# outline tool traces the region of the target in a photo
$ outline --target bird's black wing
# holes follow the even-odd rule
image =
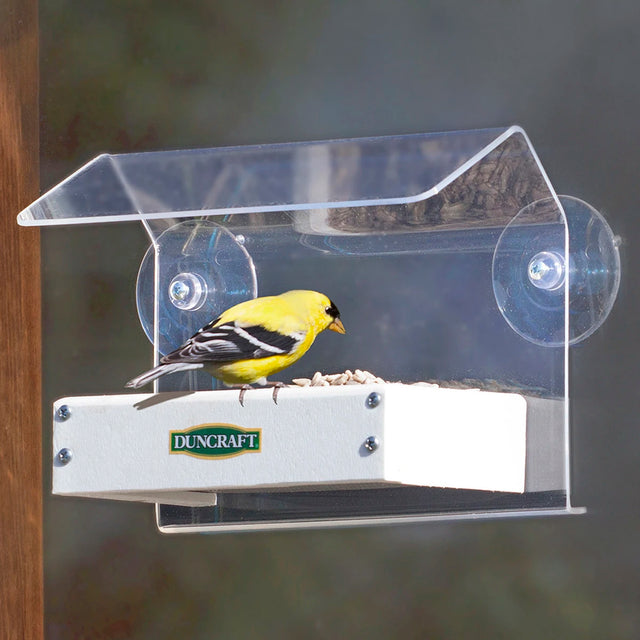
[[[276,331],[270,331],[259,325],[251,326],[240,326],[233,322],[229,322],[216,326],[214,321],[204,327],[183,345],[161,359],[162,363],[182,362],[203,363],[211,362],[220,364],[240,360],[261,358],[289,353],[304,339],[304,333],[293,336],[282,334]]]

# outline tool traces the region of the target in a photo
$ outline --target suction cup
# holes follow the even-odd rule
[[[150,341],[154,343],[154,302],[157,290],[158,302],[159,336],[158,351],[164,355],[175,349],[202,327],[227,308],[257,295],[257,284],[254,266],[251,257],[242,245],[243,238],[235,236],[223,227],[206,220],[191,220],[174,225],[160,235],[155,246],[150,246],[140,266],[137,283],[137,309],[142,326]],[[155,271],[156,258],[158,267],[157,275]]]
[[[583,201],[569,196],[558,196],[562,211],[553,198],[537,201],[524,208],[505,228],[498,241],[494,254],[492,270],[494,294],[500,311],[513,330],[528,341],[543,346],[556,347],[565,344],[565,322],[568,322],[568,343],[574,344],[588,337],[604,322],[612,307],[618,291],[620,278],[619,238],[615,236],[600,213]],[[568,257],[565,249],[568,232]]]

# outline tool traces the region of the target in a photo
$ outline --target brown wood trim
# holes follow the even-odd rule
[[[3,0],[0,4],[0,283],[0,341],[2,361],[0,375],[0,636],[6,640],[43,638],[42,503],[40,249],[38,230],[18,228],[16,214],[38,196],[38,33],[37,2],[33,0]]]

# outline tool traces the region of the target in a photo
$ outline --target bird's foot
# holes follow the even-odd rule
[[[280,389],[286,386],[283,382],[266,382],[261,386],[269,387],[273,387],[273,392],[272,397],[273,401],[277,406],[277,402],[278,394]],[[244,407],[244,398],[247,390],[254,388],[248,384],[244,384],[239,387],[240,388],[239,399],[240,404]]]
[[[239,399],[240,405],[244,407],[244,397],[247,390],[252,389],[251,385],[247,384],[244,384],[240,386]]]
[[[286,386],[284,383],[280,382],[271,382],[273,383],[267,383],[265,386],[269,387],[273,387],[273,392],[272,397],[273,401],[277,406],[277,400],[278,394],[280,389]]]

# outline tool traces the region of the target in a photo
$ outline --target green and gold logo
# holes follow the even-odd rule
[[[248,430],[231,424],[218,423],[216,424],[203,424],[184,430],[170,431],[170,444],[169,448],[170,454],[184,454],[200,458],[225,458],[243,454],[261,452],[261,429]]]

